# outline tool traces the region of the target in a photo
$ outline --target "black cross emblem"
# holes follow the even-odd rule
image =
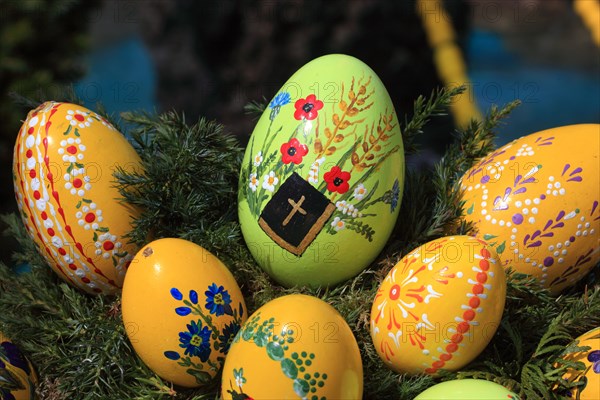
[[[266,234],[270,237],[280,246],[294,254],[300,256],[315,238],[336,208],[326,197],[296,173],[293,173],[280,187],[266,205],[263,210],[259,219],[259,224]]]

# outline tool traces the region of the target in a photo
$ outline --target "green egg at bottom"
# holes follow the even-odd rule
[[[459,379],[440,383],[431,387],[420,394],[413,400],[520,400],[520,397],[499,384],[485,380],[467,379]]]

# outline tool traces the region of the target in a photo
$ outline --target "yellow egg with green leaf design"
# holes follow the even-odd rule
[[[388,93],[374,71],[358,59],[346,55],[334,54],[315,59],[296,72],[274,96],[255,127],[246,150],[240,174],[238,201],[239,217],[244,238],[254,258],[269,275],[285,286],[306,285],[314,287],[334,285],[356,275],[370,264],[381,251],[393,229],[398,215],[404,180],[404,154],[398,119]]]
[[[267,303],[250,316],[235,338],[224,364],[221,387],[223,400],[254,399],[361,399],[363,390],[363,370],[359,348],[352,331],[342,316],[330,305],[318,298],[305,295],[293,294],[280,297]]]

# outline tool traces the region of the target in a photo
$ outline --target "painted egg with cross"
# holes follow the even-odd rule
[[[384,86],[373,70],[357,59],[346,55],[335,54],[317,58],[299,69],[275,94],[256,125],[247,146],[240,174],[238,204],[239,217],[244,238],[254,258],[269,275],[285,286],[304,285],[315,287],[334,285],[355,276],[372,262],[388,240],[398,216],[404,181],[404,154],[398,119],[391,100]]]
[[[363,385],[363,372],[359,348],[350,328],[342,316],[330,305],[318,298],[306,295],[294,294],[276,298],[258,309],[242,327],[232,344],[223,369],[221,389],[223,400],[254,399],[362,399]]]
[[[119,166],[128,172],[140,167],[140,159],[131,145],[107,120],[95,112],[74,104],[51,102],[46,102],[29,113],[19,132],[14,149],[13,168],[14,187],[19,211],[28,233],[47,262],[59,276],[72,285],[90,293],[114,294],[120,290],[128,264],[136,250],[123,236],[130,231],[132,218],[138,215],[135,209],[117,200],[120,196],[115,186],[113,173]]]
[[[433,386],[418,395],[414,400],[480,400],[484,399],[489,400],[520,400],[520,397],[503,386],[490,381],[479,379],[460,379],[440,383]]]
[[[454,371],[468,364],[482,352],[494,335],[502,316],[506,294],[506,279],[504,271],[492,246],[478,239],[467,236],[448,236],[427,243],[413,250],[399,261],[381,283],[372,306],[370,321],[371,335],[375,348],[387,367],[401,373],[416,374],[423,373],[434,375],[443,370]]]
[[[26,400],[35,398],[35,387],[37,384],[37,376],[31,364],[20,351],[21,350],[0,332],[0,399]]]
[[[520,138],[500,148],[480,161],[462,177],[462,182],[465,220],[474,224],[477,236],[494,246],[504,266],[537,278],[541,284],[556,294],[585,276],[600,259],[600,124],[582,124],[549,129]]]
[[[584,371],[569,371],[563,378],[570,382],[582,382],[583,386],[569,390],[568,393],[561,393],[574,400],[578,399],[583,400],[596,400],[600,391],[600,326],[584,334],[577,338],[579,347],[589,346],[589,350],[572,353],[564,357],[567,360],[580,362],[584,363],[585,367]]]
[[[248,315],[240,289],[228,268],[214,255],[205,249],[191,242],[176,238],[166,238],[153,241],[142,248],[133,259],[125,279],[122,295],[122,316],[127,335],[137,354],[148,367],[165,380],[184,387],[199,387],[209,384],[220,371],[233,340]]]

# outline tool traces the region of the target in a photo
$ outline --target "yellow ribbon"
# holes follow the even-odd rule
[[[600,1],[596,0],[574,0],[574,8],[575,12],[579,14],[584,23],[589,30],[593,39],[597,46],[600,46]]]
[[[466,91],[455,99],[451,105],[451,109],[456,126],[461,127],[467,126],[471,119],[482,120],[482,115],[475,101],[473,87],[469,82],[466,67],[462,53],[456,42],[456,37],[449,14],[445,10],[441,0],[417,0],[416,6],[426,32],[429,44],[433,50],[434,62],[441,80],[447,88],[451,88],[462,85],[466,85]]]

